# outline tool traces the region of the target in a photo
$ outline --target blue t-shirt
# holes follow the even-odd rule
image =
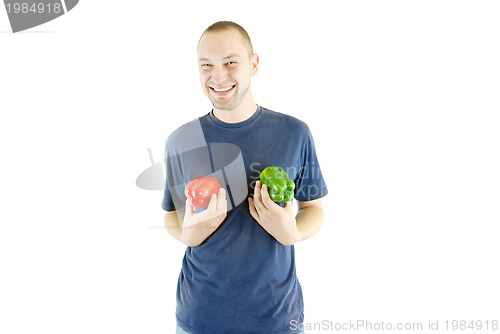
[[[321,173],[311,132],[305,123],[291,116],[269,110],[259,106],[251,118],[239,123],[224,123],[210,113],[182,126],[171,134],[166,142],[165,155],[167,178],[162,208],[167,211],[179,210],[185,207],[184,186],[196,176],[215,176],[227,191],[228,207],[227,217],[215,232],[197,247],[187,247],[178,281],[176,317],[179,326],[192,334],[225,333],[298,333],[300,330],[291,330],[291,324],[304,322],[304,307],[301,287],[296,276],[294,246],[284,246],[262,228],[249,213],[247,197],[253,195],[253,190],[262,170],[269,166],[277,166],[285,170],[296,185],[294,198],[299,201],[314,200],[325,196],[328,192]]]

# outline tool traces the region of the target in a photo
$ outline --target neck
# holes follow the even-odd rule
[[[258,107],[255,102],[252,96],[250,94],[249,98],[233,110],[220,110],[216,108],[213,108],[213,115],[218,119],[226,123],[239,123],[244,121],[248,119],[257,111]]]

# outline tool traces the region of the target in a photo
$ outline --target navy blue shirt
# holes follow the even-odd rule
[[[302,290],[296,274],[294,246],[284,246],[262,228],[249,213],[247,197],[253,195],[253,190],[262,170],[269,166],[277,166],[284,169],[296,185],[294,198],[299,201],[309,201],[323,197],[328,193],[319,165],[311,132],[305,123],[291,116],[269,110],[259,106],[251,118],[239,123],[224,123],[210,113],[182,126],[171,134],[166,142],[165,155],[167,178],[162,208],[167,211],[183,209],[185,205],[184,186],[193,178],[199,176],[212,176],[217,178],[228,194],[228,212],[226,218],[216,231],[197,247],[187,247],[178,281],[176,317],[179,326],[192,334],[223,333],[298,333],[300,330],[291,330],[291,324],[301,323],[305,320]]]

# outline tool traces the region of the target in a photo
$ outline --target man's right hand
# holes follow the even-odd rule
[[[188,246],[194,247],[199,245],[213,233],[217,229],[227,216],[227,205],[226,192],[224,188],[220,188],[216,197],[215,193],[211,198],[208,206],[203,212],[195,213],[193,206],[186,199],[186,205],[180,240],[182,242]]]

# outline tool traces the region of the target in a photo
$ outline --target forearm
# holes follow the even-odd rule
[[[187,246],[194,247],[199,245],[207,237],[201,237],[197,235],[194,239],[192,235],[188,238],[190,241],[186,241],[183,237],[183,233],[186,232],[182,227],[182,222],[183,224],[185,214],[185,210],[178,210],[180,211],[167,212],[164,220],[165,226],[168,232],[175,238]],[[189,235],[191,231],[187,231]]]
[[[177,210],[179,211],[174,211],[168,212],[165,214],[164,221],[165,226],[168,232],[175,238],[180,241],[181,239],[182,231],[181,222],[183,222],[184,218],[185,210]]]
[[[186,217],[186,211],[183,209],[178,211],[167,212],[164,219],[164,223],[167,230],[172,236],[187,246],[192,247],[198,246],[214,232],[227,215],[225,211],[221,215],[208,219],[205,218],[210,215],[199,216],[199,219],[203,219],[198,222],[188,221],[184,221],[189,218],[189,213]],[[183,227],[185,223],[187,226]],[[212,215],[217,213],[213,212]],[[225,210],[226,207],[222,208]],[[192,220],[192,213],[191,218]]]
[[[299,210],[295,218],[296,219],[297,235],[297,242],[305,240],[313,236],[319,232],[323,225],[324,217],[324,213],[321,207],[314,206],[310,206]]]

